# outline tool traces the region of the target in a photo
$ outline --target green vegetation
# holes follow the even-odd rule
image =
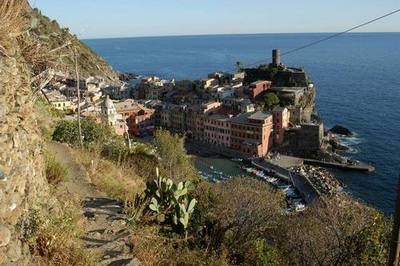
[[[113,136],[111,128],[107,125],[99,123],[92,119],[85,119],[81,121],[82,137],[85,148],[100,143],[104,143]],[[58,123],[54,131],[53,136],[53,140],[70,144],[75,146],[79,144],[79,137],[78,122],[76,121],[61,120]]]
[[[59,162],[55,159],[55,156],[47,152],[45,152],[45,172],[48,183],[52,185],[56,185],[65,180],[68,173],[68,170]]]
[[[280,101],[278,96],[274,93],[266,93],[264,96],[264,98],[265,106],[270,110],[275,106],[279,104]]]
[[[145,187],[145,182],[141,176],[137,174],[135,169],[124,163],[118,163],[112,159],[107,159],[107,157],[103,157],[100,150],[90,149],[92,150],[84,149],[85,150],[75,149],[74,154],[87,171],[92,182],[99,190],[105,192],[108,196],[116,198],[126,202],[131,201],[135,194],[139,194],[142,193]]]
[[[190,181],[182,182],[175,184],[171,179],[167,179],[159,176],[157,179],[147,184],[146,195],[150,200],[149,209],[157,214],[157,220],[163,223],[168,223],[178,229],[176,230],[185,232],[185,236],[187,239],[187,229],[189,225],[189,220],[194,210],[197,200],[189,196],[189,191],[192,187]]]
[[[165,176],[170,178],[175,181],[182,181],[187,180],[198,181],[198,177],[193,165],[186,153],[184,146],[184,139],[177,135],[173,135],[165,130],[158,130],[155,135],[155,139],[154,144],[156,148],[157,153],[160,158],[159,162],[160,172],[161,176]]]
[[[387,247],[389,236],[389,224],[381,214],[349,198],[341,199],[330,199],[320,203],[312,208],[303,215],[298,215],[291,217],[282,223],[281,232],[283,233],[276,236],[278,249],[285,259],[296,265],[300,264],[304,265],[385,265],[387,256]]]
[[[245,73],[246,73],[244,81],[247,85],[255,81],[260,80],[269,80],[274,81],[275,77],[276,77],[280,69],[272,67],[268,65],[261,65],[257,68],[248,68],[244,69]]]
[[[133,255],[145,264],[187,265],[191,263],[209,265],[381,265],[385,263],[388,240],[389,224],[381,214],[349,198],[343,197],[323,200],[300,214],[285,215],[284,210],[285,202],[282,194],[275,191],[264,182],[246,178],[236,178],[217,184],[212,184],[198,180],[193,166],[184,149],[182,138],[161,130],[155,134],[154,148],[150,145],[140,145],[129,150],[122,139],[109,136],[110,140],[105,141],[102,134],[92,132],[87,136],[98,136],[87,143],[87,149],[76,151],[78,158],[87,169],[93,183],[102,191],[125,202],[125,211],[130,217],[129,222],[132,232]],[[63,134],[75,136],[76,132],[61,124]],[[94,125],[88,128],[93,131],[101,130],[101,126]],[[160,167],[160,175],[154,170]],[[101,145],[97,142],[97,138],[102,140]],[[60,138],[69,141],[70,137]]]

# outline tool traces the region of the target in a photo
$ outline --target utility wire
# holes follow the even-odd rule
[[[310,43],[291,50],[281,53],[281,57],[282,56],[294,53],[303,49],[305,49],[320,43],[334,38],[345,34],[356,29],[360,28],[375,22],[382,19],[390,16],[400,12],[400,8],[391,12],[371,20],[346,30],[326,37],[316,41]],[[247,65],[249,67],[257,65],[266,62],[266,61],[271,59],[272,57],[266,58],[268,59],[258,61]]]

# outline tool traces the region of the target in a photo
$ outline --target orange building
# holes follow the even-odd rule
[[[151,109],[147,108],[141,104],[132,99],[127,99],[127,100],[119,102],[114,103],[115,109],[118,114],[126,121],[129,133],[136,136],[140,136],[150,134],[154,131],[154,117],[155,109]]]
[[[260,157],[265,156],[268,152],[272,144],[273,120],[272,114],[259,111],[255,112],[243,113],[231,119],[231,148],[240,151],[240,152],[249,156]]]
[[[255,98],[260,94],[265,91],[271,88],[272,82],[267,80],[261,80],[251,83],[248,89],[248,93],[250,97],[250,98],[254,99]]]
[[[135,136],[141,136],[153,133],[155,128],[154,123],[154,116],[155,110],[146,108],[143,107],[135,113],[133,113],[128,117],[127,122],[129,133]]]

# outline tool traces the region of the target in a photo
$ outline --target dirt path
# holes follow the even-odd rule
[[[82,215],[86,225],[86,232],[82,239],[86,247],[90,250],[100,255],[100,265],[115,266],[135,266],[140,264],[132,255],[132,248],[130,245],[129,237],[130,233],[126,225],[126,217],[123,213],[123,204],[119,201],[105,196],[105,194],[97,190],[91,182],[83,166],[76,161],[69,147],[63,144],[51,142],[47,146],[48,150],[52,152],[58,161],[68,168],[68,177],[64,185],[67,192],[72,197],[78,197],[82,202],[83,209]]]

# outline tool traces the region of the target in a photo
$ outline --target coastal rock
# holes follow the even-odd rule
[[[139,76],[133,73],[123,72],[118,72],[119,79],[122,81],[126,81],[126,82],[131,80],[134,79],[135,79]]]
[[[335,151],[336,150],[341,151],[345,151],[349,150],[349,147],[346,146],[340,143],[340,141],[334,138],[331,138],[329,141],[329,143]]]
[[[352,136],[353,134],[350,130],[343,126],[339,125],[335,125],[334,127],[330,129],[330,132],[333,133],[346,136]]]

